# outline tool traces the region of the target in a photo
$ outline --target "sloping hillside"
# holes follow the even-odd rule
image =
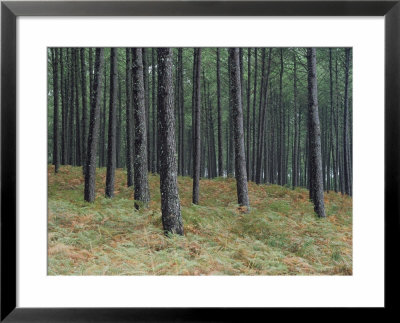
[[[48,275],[352,275],[352,199],[339,193],[329,192],[325,196],[327,219],[319,219],[314,215],[312,205],[308,199],[308,191],[304,189],[292,189],[274,185],[257,185],[249,182],[249,193],[251,212],[247,214],[240,213],[236,201],[236,185],[234,179],[200,180],[200,206],[191,205],[192,181],[188,176],[178,178],[185,234],[184,236],[165,237],[162,231],[160,204],[159,176],[150,175],[151,202],[148,209],[139,212],[134,209],[133,188],[126,188],[126,173],[119,168],[116,172],[115,198],[111,200],[104,197],[106,169],[97,169],[97,197],[95,203],[89,204],[83,201],[84,182],[81,167],[61,166],[59,174],[54,174],[54,167],[49,165],[48,228]]]

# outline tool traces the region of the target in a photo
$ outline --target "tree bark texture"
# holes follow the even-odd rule
[[[314,204],[314,209],[319,217],[325,217],[324,198],[323,186],[322,169],[321,142],[321,135],[318,112],[318,95],[317,86],[316,63],[316,48],[307,48],[307,55],[308,77],[308,103],[309,125],[310,164],[310,178],[311,176],[310,188],[311,198]]]
[[[91,107],[88,139],[87,152],[85,176],[85,182],[84,199],[88,202],[93,202],[95,199],[95,187],[96,165],[96,161],[98,142],[100,111],[101,89],[104,60],[104,48],[96,48],[95,67],[94,65],[95,72],[93,84],[93,99]]]
[[[171,233],[183,235],[183,227],[177,181],[177,166],[175,136],[174,103],[173,82],[172,59],[172,48],[158,48],[158,99],[159,121],[160,157],[160,181],[161,205],[163,229],[166,234]]]

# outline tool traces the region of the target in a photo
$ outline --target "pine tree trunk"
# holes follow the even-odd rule
[[[81,148],[80,123],[80,119],[79,88],[79,54],[78,49],[74,49],[74,66],[75,82],[74,80],[75,86],[75,105],[76,109],[75,120],[75,125],[76,129],[75,134],[76,134],[75,143],[76,152],[75,157],[75,165],[80,166],[82,165],[81,160],[82,155],[81,154]]]
[[[349,74],[350,52],[350,48],[345,48],[345,80],[344,99],[343,134],[343,156],[344,162],[343,166],[344,170],[344,181],[345,192],[348,196],[351,194],[350,185],[349,161],[349,148],[348,137],[349,139],[348,130],[348,86]]]
[[[248,181],[251,177],[251,166],[250,168],[251,163],[250,154],[251,156],[250,147],[251,138],[250,117],[250,95],[251,73],[251,48],[248,48],[248,68],[247,99],[247,122],[246,131],[247,135],[246,150],[247,154],[246,155],[246,168]]]
[[[201,139],[200,135],[201,127],[201,97],[200,90],[201,86],[200,82],[201,64],[201,48],[195,48],[194,59],[195,74],[194,79],[194,94],[193,92],[194,100],[193,99],[194,104],[193,108],[194,114],[194,121],[193,136],[194,140],[193,157],[193,195],[192,200],[193,204],[199,204],[199,193],[200,171],[201,145]]]
[[[266,109],[268,101],[268,87],[269,77],[271,64],[272,48],[269,49],[268,64],[266,73],[263,79],[263,88],[262,97],[263,95],[262,104],[260,107],[259,122],[259,126],[258,147],[259,145],[257,160],[257,171],[256,184],[260,184],[262,180],[262,174],[263,176],[262,167],[263,154],[264,147],[265,129]]]
[[[106,187],[105,192],[106,197],[111,198],[114,196],[115,169],[116,167],[116,118],[117,92],[117,48],[111,48],[110,61],[110,93],[109,102],[108,137],[107,160]]]
[[[292,168],[292,184],[293,188],[297,187],[298,185],[298,167],[297,163],[298,159],[297,160],[298,150],[298,146],[297,142],[299,137],[298,130],[298,122],[297,101],[297,71],[296,54],[294,50],[293,52],[294,74],[293,78],[294,92],[294,138],[293,147]]]
[[[177,177],[177,168],[175,138],[174,105],[172,61],[172,48],[158,48],[158,99],[159,121],[160,157],[160,183],[161,199],[162,221],[165,234],[172,233],[183,235],[183,226],[180,207],[180,201],[178,192]]]
[[[265,72],[265,62],[266,52],[264,47],[262,50],[262,55],[261,82],[260,91],[259,106],[257,136],[257,148],[256,173],[255,181],[258,185],[260,183],[262,174],[261,173],[262,156],[261,137],[261,132],[262,128],[263,120],[261,117],[262,113],[263,101],[265,97],[264,94]]]
[[[81,47],[80,51],[81,71],[81,82],[82,104],[82,145],[81,143],[82,151],[82,158],[83,172],[85,169],[86,158],[87,152],[87,106],[86,83],[86,74],[85,53],[85,49]]]
[[[133,186],[132,158],[133,154],[132,153],[132,127],[131,123],[132,117],[131,109],[132,111],[131,104],[131,68],[130,49],[126,47],[126,156],[127,178],[127,186],[129,187]]]
[[[184,176],[185,162],[184,154],[185,144],[184,139],[185,129],[185,125],[184,102],[184,93],[183,70],[183,49],[179,47],[178,52],[179,77],[179,97],[178,95],[179,103],[179,131],[180,135],[179,138],[179,152],[178,156],[180,161],[180,174]]]
[[[118,68],[117,67],[118,81],[118,110],[116,128],[116,165],[117,169],[122,167],[121,154],[121,137],[122,117],[122,99],[121,86],[122,86],[121,82],[121,78],[118,72]]]
[[[58,100],[59,102],[58,95],[58,49],[56,48],[51,49],[53,66],[53,96],[54,100],[53,131],[53,164],[55,167],[55,173],[57,173],[59,169],[59,163],[58,144],[59,146],[58,139],[58,117],[59,113],[58,108]]]
[[[65,81],[64,77],[63,48],[59,48],[60,60],[60,87],[62,111],[61,114],[62,118],[61,123],[62,123],[61,132],[61,165],[65,165],[67,160],[66,151],[66,132],[67,134],[66,127],[67,123],[66,119],[66,115],[67,109],[66,104],[67,104],[65,96]]]
[[[284,49],[280,48],[280,63],[279,86],[279,111],[279,134],[278,139],[279,137],[278,154],[278,185],[283,185],[283,174],[284,154],[284,127],[283,123],[284,117],[284,113],[282,95],[282,90],[283,68],[283,50]]]
[[[243,119],[242,100],[240,79],[240,71],[239,48],[229,48],[230,74],[230,90],[232,101],[232,109],[234,132],[235,160],[235,172],[237,187],[238,204],[243,207],[245,207],[247,212],[249,209],[249,203],[247,182],[246,165],[244,140]]]
[[[222,121],[221,100],[221,96],[220,63],[220,50],[221,49],[217,48],[217,111],[218,115],[217,119],[218,125],[217,124],[218,130],[218,176],[222,177],[223,175],[223,156],[222,135]]]
[[[93,96],[93,77],[94,79],[93,70],[93,59],[92,48],[89,48],[89,103],[90,107],[92,106]]]
[[[257,78],[258,68],[257,64],[258,60],[257,48],[255,48],[254,51],[255,58],[254,77],[254,89],[253,104],[253,108],[252,129],[252,136],[253,140],[252,147],[252,174],[251,172],[252,177],[251,177],[254,182],[256,179],[256,105],[257,83]]]
[[[149,193],[148,174],[147,137],[146,105],[145,100],[144,74],[143,67],[142,48],[135,48],[133,51],[133,75],[134,79],[133,84],[133,110],[135,126],[135,144],[134,167],[134,190],[135,208],[146,207],[150,199]]]
[[[100,108],[101,89],[104,60],[104,48],[96,48],[95,66],[94,67],[95,72],[93,86],[93,101],[91,106],[90,117],[87,151],[85,179],[84,199],[88,202],[93,202],[95,199],[96,159],[97,155],[98,139],[99,130]]]
[[[152,165],[152,173],[156,173],[157,169],[157,122],[156,117],[157,113],[156,100],[156,68],[155,70],[156,62],[156,55],[155,50],[156,49],[152,48],[152,125],[153,129],[152,140],[152,159],[151,157]]]
[[[151,145],[150,136],[150,125],[149,120],[150,120],[149,116],[150,112],[149,91],[149,81],[148,72],[149,68],[147,58],[147,52],[146,48],[142,48],[143,71],[144,95],[145,109],[146,132],[147,158],[147,164],[148,172],[152,171],[151,170],[151,165],[150,158],[151,150],[150,143]]]
[[[100,163],[100,167],[104,167],[106,164],[105,158],[106,153],[105,149],[106,127],[106,108],[107,88],[107,65],[105,61],[104,66],[104,80],[103,97],[103,101],[101,117],[101,132],[100,153],[100,159],[99,157]]]
[[[318,95],[317,86],[316,63],[316,48],[307,48],[307,55],[308,77],[308,99],[309,121],[309,132],[310,154],[310,178],[311,176],[310,192],[312,192],[312,200],[314,204],[314,209],[319,217],[325,217],[323,183],[322,172],[321,139],[318,111]]]
[[[333,81],[332,60],[332,48],[329,48],[329,60],[330,82],[330,109],[331,107],[330,116],[330,140],[332,159],[333,172],[334,178],[333,176],[334,186],[334,191],[337,192],[337,170],[334,152],[335,152],[334,148],[333,137],[333,127],[334,117],[333,113],[334,113],[333,91]]]
[[[68,76],[69,81],[68,84],[67,89],[69,89],[69,107],[68,118],[69,116],[68,125],[69,130],[68,133],[68,164],[73,166],[74,162],[74,152],[73,148],[74,130],[73,125],[74,127],[74,100],[73,102],[74,97],[74,93],[75,87],[73,81],[74,83],[74,79],[73,70],[74,72],[73,63],[73,58],[72,49],[70,49],[69,58],[69,65],[68,70],[69,78]]]

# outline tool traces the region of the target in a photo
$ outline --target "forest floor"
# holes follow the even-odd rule
[[[48,166],[48,275],[352,275],[352,198],[331,191],[325,194],[327,219],[316,218],[306,189],[300,188],[295,189],[274,185],[259,185],[249,182],[249,193],[251,212],[247,214],[241,213],[237,204],[235,179],[220,178],[200,180],[200,206],[191,204],[192,180],[188,177],[179,177],[178,181],[185,235],[168,237],[163,235],[160,206],[159,175],[149,175],[151,201],[148,209],[141,211],[134,210],[133,189],[126,187],[126,171],[120,169],[116,170],[115,197],[111,199],[104,198],[106,168],[97,169],[96,187],[97,193],[96,201],[90,205],[83,200],[84,181],[81,167],[61,166],[58,174],[54,174],[54,166]]]

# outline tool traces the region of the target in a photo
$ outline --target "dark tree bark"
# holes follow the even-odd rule
[[[92,55],[93,49],[91,48],[89,48],[89,103],[90,107],[92,106],[93,96],[93,81],[94,77],[93,68],[93,53]]]
[[[117,48],[111,48],[110,61],[110,86],[109,109],[108,136],[107,161],[106,183],[105,196],[109,198],[113,198],[114,194],[115,170],[116,166],[116,116],[117,94]]]
[[[95,182],[96,162],[98,142],[99,125],[100,111],[101,89],[104,60],[104,48],[96,48],[95,66],[94,68],[95,72],[93,86],[93,101],[91,106],[90,117],[87,151],[85,179],[84,199],[88,202],[93,202],[95,199]]]
[[[162,221],[165,234],[172,233],[183,235],[183,227],[177,181],[177,164],[176,157],[174,113],[174,105],[172,61],[172,48],[158,48],[158,99],[159,121],[160,157],[160,183],[161,199]]]
[[[293,188],[298,186],[298,145],[297,141],[299,140],[299,129],[298,122],[297,99],[297,70],[296,53],[294,48],[293,53],[294,75],[293,75],[294,97],[294,135],[292,165],[292,184]]]
[[[257,63],[258,59],[257,48],[255,48],[254,51],[255,60],[254,75],[254,89],[253,104],[253,108],[252,129],[252,136],[253,140],[252,147],[252,174],[251,172],[252,177],[251,177],[254,182],[256,178],[256,104],[257,82],[257,76],[258,68]]]
[[[284,116],[282,94],[282,90],[283,68],[283,50],[284,49],[280,48],[280,63],[281,69],[280,67],[279,82],[279,118],[279,134],[278,139],[279,137],[278,152],[278,185],[283,185],[283,175],[284,153],[284,124],[283,126],[284,120]]]
[[[69,103],[68,114],[68,164],[73,166],[74,162],[73,140],[74,138],[74,127],[73,129],[74,124],[73,119],[74,121],[74,101],[73,103],[75,86],[74,85],[74,79],[73,70],[74,72],[73,63],[73,53],[71,48],[69,52],[68,67],[68,84],[67,88],[69,91],[69,95],[68,99]]]
[[[58,108],[58,79],[58,48],[53,48],[51,49],[53,68],[53,97],[54,101],[53,130],[53,164],[55,167],[55,173],[57,173],[59,169],[59,163],[58,144],[59,146],[58,137],[58,117],[59,113]]]
[[[67,101],[65,97],[66,95],[65,89],[64,68],[64,64],[63,59],[64,61],[63,52],[64,52],[63,48],[59,48],[60,66],[60,87],[62,111],[61,114],[62,118],[61,123],[62,123],[61,134],[61,164],[65,166],[67,159],[66,151],[67,152],[66,146],[67,122]]]
[[[221,90],[220,69],[220,50],[221,49],[217,48],[217,59],[216,57],[217,63],[217,111],[218,115],[217,120],[218,126],[217,124],[218,130],[218,176],[222,177],[223,175],[223,156],[222,135],[222,121],[221,100]]]
[[[270,47],[269,52],[267,70],[263,78],[263,84],[262,89],[263,87],[262,97],[263,95],[262,104],[260,107],[259,120],[260,118],[259,124],[258,149],[257,164],[257,168],[256,183],[260,185],[262,178],[262,165],[264,145],[264,141],[266,117],[266,110],[268,102],[268,86],[269,78],[271,63],[272,50]]]
[[[85,49],[81,47],[80,51],[81,73],[81,82],[82,104],[82,146],[81,144],[82,150],[82,160],[83,170],[84,172],[87,152],[87,106],[86,83],[86,74],[85,53]]]
[[[154,48],[152,48],[152,103],[152,124],[153,128],[152,143],[152,152],[151,150],[152,156],[151,160],[152,162],[152,173],[156,173],[157,169],[157,122],[156,118],[157,113],[156,98],[156,68],[155,70],[156,62],[156,53]]]
[[[246,168],[248,181],[251,177],[251,166],[250,168],[251,163],[250,154],[251,156],[250,149],[251,136],[250,117],[250,95],[251,73],[251,48],[248,48],[248,68],[247,99],[247,125],[246,129],[247,135],[246,152]]]
[[[107,64],[105,60],[104,65],[104,81],[103,98],[103,102],[101,116],[100,130],[101,128],[100,137],[100,152],[99,161],[100,167],[104,167],[106,164],[106,151],[105,147],[106,143],[105,144],[106,132],[106,113],[107,85]]]
[[[334,178],[333,176],[334,186],[334,191],[337,192],[337,164],[335,160],[334,150],[333,135],[333,128],[332,121],[334,118],[333,114],[334,112],[333,90],[333,81],[332,60],[332,48],[329,48],[329,61],[330,81],[330,105],[331,111],[330,116],[331,114],[331,120],[329,128],[330,128],[330,138],[331,146],[332,160],[333,172]]]
[[[132,118],[131,107],[131,68],[130,49],[126,47],[126,156],[127,178],[127,186],[130,187],[133,185],[132,159],[133,154],[132,153],[132,141],[131,143],[132,135],[132,127],[131,122]]]
[[[258,185],[260,183],[261,177],[261,161],[262,157],[261,155],[262,151],[260,143],[261,143],[261,134],[262,124],[263,120],[261,118],[263,103],[263,99],[265,98],[264,94],[265,72],[265,64],[266,50],[264,47],[262,50],[262,55],[261,62],[262,60],[261,76],[260,93],[259,102],[259,106],[257,134],[257,144],[256,142],[257,150],[256,164],[255,173],[256,171],[255,181]]]
[[[310,190],[311,199],[313,202],[315,211],[319,217],[325,217],[323,183],[322,172],[321,139],[321,135],[318,112],[318,94],[317,87],[316,64],[316,48],[307,48],[307,55],[308,77],[308,102],[309,124],[310,163],[310,179],[311,177]]]
[[[208,82],[208,92],[207,90],[208,95],[207,98],[208,98],[207,102],[208,106],[208,116],[209,130],[208,134],[209,142],[209,152],[208,150],[209,158],[209,169],[210,177],[213,178],[217,177],[216,153],[215,146],[214,124],[214,121],[212,113],[212,108],[210,95],[209,84]]]
[[[229,126],[229,137],[228,150],[229,154],[227,157],[227,176],[229,177],[233,177],[234,175],[235,162],[234,141],[233,119],[232,113],[232,109],[228,109],[229,121],[228,120]],[[230,88],[230,86],[228,86],[229,98],[229,107],[233,106],[232,105],[232,98]],[[231,73],[231,65],[229,62],[229,58],[228,61],[228,77],[230,77]],[[229,49],[228,51],[228,57],[229,55]]]
[[[118,72],[118,110],[116,128],[116,167],[118,168],[122,168],[121,151],[121,137],[122,117],[122,88],[121,90],[122,84],[120,75]]]
[[[74,49],[74,75],[75,81],[74,79],[75,91],[75,107],[76,111],[75,116],[75,147],[76,151],[75,156],[75,165],[80,166],[81,166],[81,143],[80,128],[81,130],[80,123],[80,118],[79,85],[79,54],[78,49]]]
[[[242,101],[240,78],[240,73],[239,48],[229,48],[230,72],[230,90],[232,101],[232,109],[234,132],[235,156],[235,172],[237,187],[238,205],[245,207],[249,210],[249,204],[246,169],[245,152],[244,141],[243,120]]]
[[[146,113],[145,96],[143,62],[142,53],[142,48],[135,48],[132,53],[133,53],[132,62],[133,60],[133,110],[135,126],[135,144],[134,167],[134,190],[135,208],[146,207],[149,201],[148,167],[147,146],[147,128]]]
[[[150,136],[150,120],[149,113],[150,115],[149,88],[149,81],[148,72],[149,68],[147,58],[147,52],[146,48],[142,48],[142,52],[143,72],[144,96],[145,110],[146,116],[145,114],[146,128],[146,135],[147,141],[146,139],[147,151],[147,160],[148,166],[147,164],[148,172],[152,171],[151,170],[151,162],[149,157],[151,156],[151,148],[150,143],[151,145]]]
[[[178,94],[179,128],[179,140],[178,144],[179,148],[178,156],[179,160],[179,167],[178,167],[180,175],[184,175],[185,162],[184,153],[184,149],[185,144],[184,142],[185,126],[184,103],[184,93],[183,70],[183,49],[179,47],[178,52],[178,67],[179,75]]]
[[[345,78],[344,101],[344,105],[343,128],[343,156],[344,162],[343,166],[344,170],[344,186],[346,194],[351,195],[349,164],[350,166],[349,146],[348,137],[349,139],[348,122],[348,91],[349,75],[350,53],[350,48],[345,48]]]
[[[194,65],[195,69],[194,86],[194,94],[193,92],[194,100],[194,104],[193,108],[194,114],[194,121],[193,136],[194,140],[193,159],[193,204],[199,204],[199,190],[200,174],[201,140],[200,134],[201,128],[201,96],[200,92],[201,84],[200,86],[201,60],[201,48],[196,48],[194,51]]]

